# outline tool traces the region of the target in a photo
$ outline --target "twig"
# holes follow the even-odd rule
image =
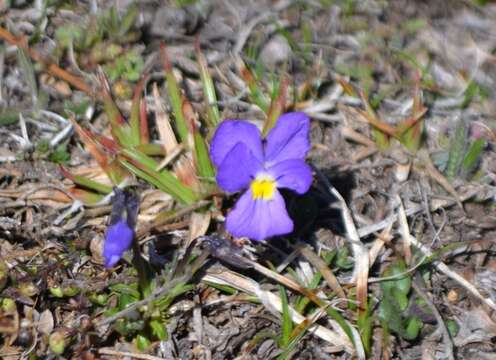
[[[149,360],[163,360],[163,358],[161,357],[157,357],[152,355],[136,353],[118,351],[105,348],[101,348],[103,349],[98,349],[98,353],[104,355],[109,355],[119,357],[119,358],[124,357],[129,357],[138,359]]]

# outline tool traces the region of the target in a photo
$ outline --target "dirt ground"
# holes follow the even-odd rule
[[[0,358],[8,359],[496,359],[496,2],[481,0],[419,1],[398,0],[234,1],[225,0],[127,1],[0,1],[0,335]],[[224,233],[223,218],[238,197],[216,189],[186,206],[144,176],[131,176],[125,181],[141,198],[135,238],[153,282],[152,293],[143,290],[135,258],[128,252],[116,268],[103,267],[102,247],[113,203],[111,196],[87,192],[78,179],[85,176],[111,189],[112,183],[93,155],[92,144],[100,145],[117,132],[109,114],[106,82],[123,117],[129,122],[135,111],[148,118],[149,155],[191,188],[206,180],[198,173],[198,158],[184,141],[179,155],[168,152],[164,124],[170,122],[180,139],[169,74],[176,79],[183,97],[182,111],[191,114],[194,131],[208,142],[215,128],[209,122],[211,112],[201,63],[210,73],[221,119],[247,119],[261,126],[276,111],[303,111],[311,117],[311,147],[308,160],[314,171],[314,183],[307,194],[282,193],[296,229],[289,235],[258,242],[230,238]],[[143,100],[134,108],[133,92],[142,85]],[[125,148],[119,143],[111,158],[120,160]]]

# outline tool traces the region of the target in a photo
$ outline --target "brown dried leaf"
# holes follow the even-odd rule
[[[50,310],[47,309],[41,313],[40,316],[37,327],[39,332],[40,332],[45,335],[49,335],[52,331],[54,327],[54,319],[52,314]]]
[[[170,119],[164,109],[163,104],[161,100],[157,85],[154,82],[152,89],[152,94],[154,99],[155,107],[155,118],[157,128],[161,142],[165,148],[166,154],[170,154],[178,145],[178,143],[172,128],[171,124]]]

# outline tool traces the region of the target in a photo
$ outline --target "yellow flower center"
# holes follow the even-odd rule
[[[252,191],[252,195],[254,200],[258,199],[269,200],[273,198],[276,187],[276,181],[272,177],[265,175],[260,176],[256,176],[258,177],[252,181],[250,185]]]

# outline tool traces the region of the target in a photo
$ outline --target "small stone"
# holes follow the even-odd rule
[[[456,290],[452,289],[448,291],[447,298],[447,299],[449,303],[453,303],[452,304],[457,302],[459,298],[458,292]]]
[[[268,41],[263,48],[260,54],[260,59],[265,65],[269,67],[273,67],[282,63],[288,61],[291,54],[291,48],[286,38],[282,35],[278,34]]]

